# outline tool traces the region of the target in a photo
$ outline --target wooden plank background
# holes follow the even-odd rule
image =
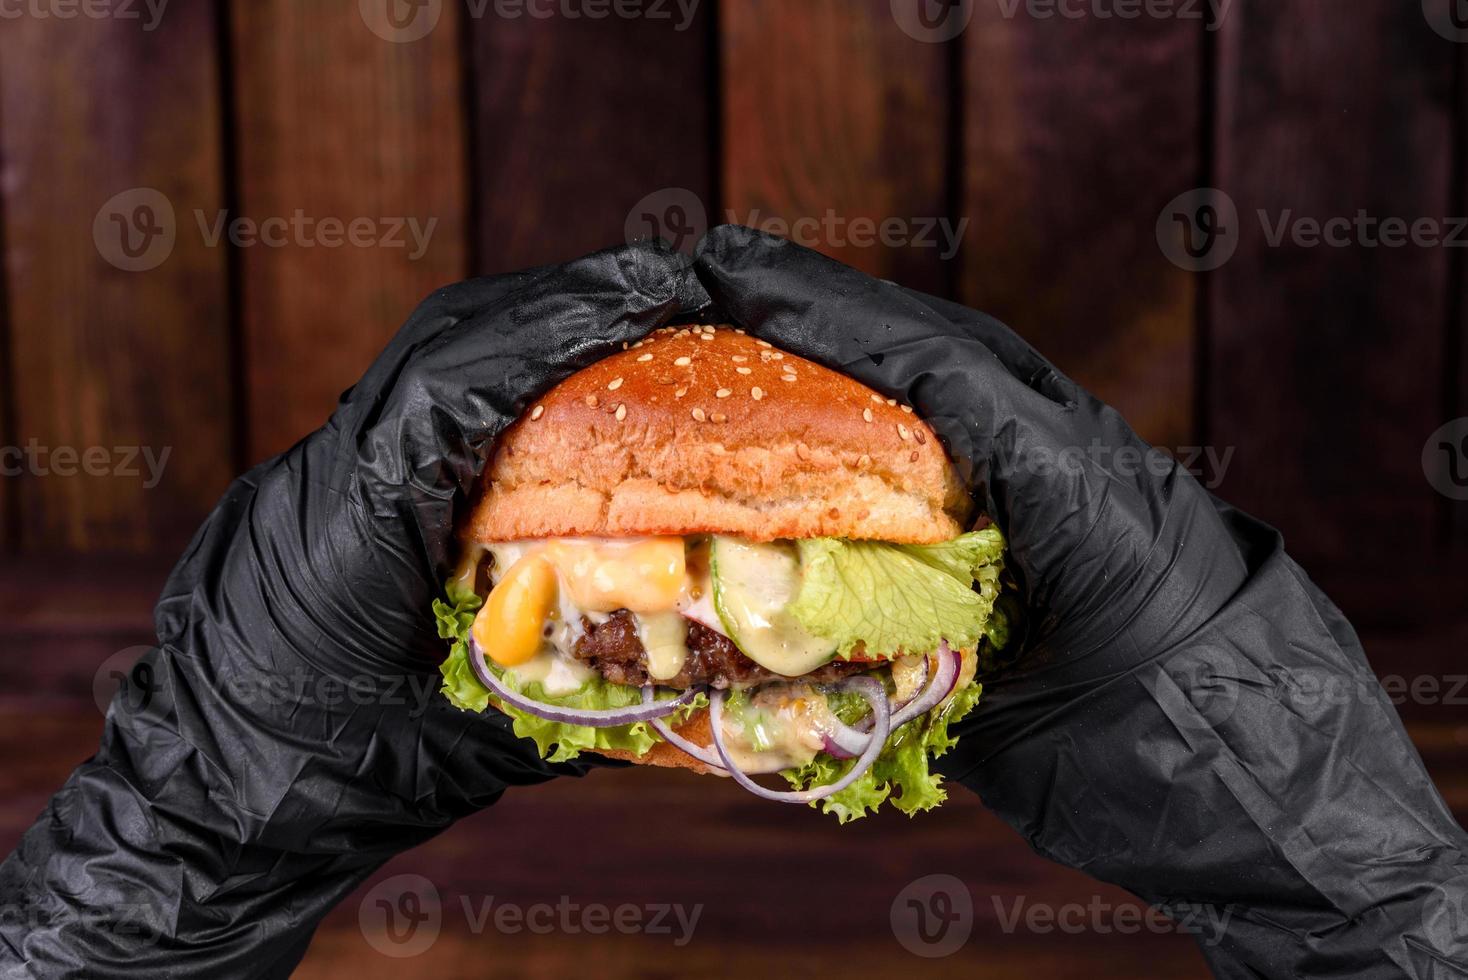
[[[892,16],[889,0],[823,0],[793,4],[772,0],[723,4],[721,11],[724,219],[769,229],[775,219],[796,231],[790,236],[872,274],[932,293],[949,292],[949,266],[957,261],[940,246],[884,247],[852,222],[895,220],[892,242],[908,235],[943,243],[942,236],[923,233],[924,221],[950,218],[947,128],[954,99],[947,46],[917,42],[903,33]]]
[[[240,248],[248,458],[252,462],[283,450],[324,421],[340,393],[355,381],[417,303],[435,287],[468,275],[468,177],[458,4],[444,4],[434,28],[417,41],[389,41],[369,30],[355,3],[300,3],[293,0],[253,0],[231,5],[238,185],[237,214],[256,222],[291,217],[299,211],[314,220],[373,221],[372,246],[323,247],[305,234],[284,247],[257,245]],[[392,234],[393,221],[416,219],[428,243],[422,255],[410,230]]]
[[[1171,19],[1124,21],[1006,18],[1001,4],[977,4],[974,23],[965,34],[965,209],[973,225],[965,244],[961,299],[1010,323],[1077,380],[1122,411],[1143,436],[1165,448],[1195,444],[1195,279],[1166,259],[1152,232],[1161,209],[1176,195],[1198,185],[1201,172],[1202,34],[1200,22]]]
[[[368,2],[223,1],[170,6],[154,29],[116,18],[7,19],[0,42],[0,446],[170,448],[159,486],[120,476],[0,476],[0,733],[0,850],[8,848],[70,766],[96,742],[91,680],[107,656],[149,639],[151,603],[167,566],[235,472],[312,431],[422,296],[443,282],[575,257],[692,210],[706,220],[819,218],[965,222],[959,249],[864,247],[816,234],[816,245],[861,269],[994,311],[1161,445],[1230,453],[1218,493],[1282,527],[1292,551],[1350,615],[1383,675],[1461,674],[1468,508],[1433,491],[1419,458],[1429,432],[1468,411],[1468,259],[1452,250],[1271,247],[1256,216],[1443,218],[1468,213],[1468,47],[1439,37],[1414,3],[1233,0],[1217,32],[1195,19],[1030,17],[1024,4],[972,3],[966,30],[926,40],[889,0],[704,0],[661,19],[499,16],[493,4],[429,3],[396,28]],[[521,795],[393,865],[467,888],[487,888],[481,855],[503,840],[544,843],[589,824],[637,834],[642,793],[679,809],[679,825],[632,890],[672,881],[711,833],[731,843],[699,872],[737,915],[688,954],[597,943],[608,974],[761,968],[764,955],[814,971],[833,956],[867,974],[1202,975],[1197,952],[1174,936],[1058,947],[986,932],[979,954],[920,964],[879,935],[856,945],[826,917],[819,946],[807,941],[801,894],[756,895],[762,860],[791,860],[808,871],[840,863],[827,832],[714,787],[692,794],[676,775],[644,773]],[[878,821],[856,832],[878,867],[823,878],[825,905],[859,894],[867,931],[884,929],[879,899],[968,845],[959,867],[986,911],[988,894],[1087,898],[1096,888],[1033,857],[968,800],[923,825]],[[390,248],[210,244],[199,220],[292,218],[436,221],[426,253]],[[1155,230],[1169,201],[1212,184],[1238,207],[1237,252],[1220,270],[1193,274],[1172,263]],[[1452,806],[1468,809],[1462,708],[1440,703],[1402,707]],[[317,936],[304,976],[400,974],[360,940],[350,901]],[[173,211],[173,250],[155,267],[129,272],[112,217],[140,221],[138,188],[156,188]],[[599,867],[564,861],[550,883],[523,872],[502,886],[519,902],[564,892],[615,897]],[[524,976],[555,975],[588,950],[571,942],[495,947]],[[487,939],[448,935],[431,955],[438,976],[475,975]]]
[[[9,428],[19,445],[33,444],[47,453],[29,473],[4,479],[20,499],[19,547],[25,550],[145,551],[180,547],[232,473],[232,390],[225,255],[189,233],[194,208],[210,208],[221,198],[222,138],[215,22],[210,4],[178,6],[150,32],[134,21],[21,17],[6,20],[0,39],[0,152],[3,157],[4,269],[10,328],[5,386],[16,415]],[[108,260],[124,261],[114,215],[129,222],[137,246],[153,240],[161,265],[145,271],[123,271]],[[149,488],[142,467],[127,464],[125,447],[144,447],[165,462],[162,481]],[[172,228],[177,240],[168,254],[167,235],[144,239],[133,220],[144,205],[155,205],[149,227]],[[83,456],[89,450],[108,455],[107,465],[94,455],[93,474],[65,475],[77,462],[52,457],[59,452]]]
[[[471,113],[474,121],[477,271],[489,273],[558,262],[624,241],[630,212],[646,197],[657,211],[688,194],[709,214],[715,207],[712,35],[715,19],[708,3],[696,5],[690,21],[672,4],[665,6],[668,18],[627,21],[487,16],[471,19]]]

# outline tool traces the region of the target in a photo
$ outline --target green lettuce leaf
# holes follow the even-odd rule
[[[943,638],[956,648],[973,648],[984,636],[998,593],[1005,541],[998,528],[990,527],[935,545],[906,545],[824,538],[797,541],[802,564],[802,584],[789,610],[808,631],[836,641],[839,656],[848,657],[859,644],[869,653],[886,655],[934,649]],[[996,624],[996,632],[1007,632],[1007,624]]]
[[[910,815],[939,805],[948,797],[940,775],[929,772],[930,759],[942,755],[957,743],[957,737],[949,735],[948,726],[966,716],[979,701],[983,685],[971,683],[960,688],[938,712],[908,722],[891,735],[885,748],[871,768],[849,787],[829,797],[811,804],[836,817],[843,824],[876,811],[883,801],[889,801],[900,810]],[[806,766],[785,770],[782,774],[794,789],[802,790],[835,782],[851,769],[856,760],[839,760],[821,753]]]

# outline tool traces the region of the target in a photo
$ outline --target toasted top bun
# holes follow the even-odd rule
[[[499,439],[467,531],[470,540],[489,542],[556,536],[630,536],[723,533],[759,541],[830,536],[907,543],[935,543],[961,534],[967,501],[946,454],[931,430],[906,407],[889,401],[854,380],[730,328],[665,328],[568,378],[538,401]]]

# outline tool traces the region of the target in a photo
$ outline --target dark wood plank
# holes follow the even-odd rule
[[[4,160],[4,272],[9,303],[15,437],[38,448],[25,474],[9,482],[21,500],[21,546],[33,550],[177,548],[225,486],[233,464],[225,255],[194,232],[193,211],[216,208],[221,197],[220,118],[212,4],[172,6],[156,24],[142,4],[128,17],[8,17],[0,34],[0,155]],[[130,447],[144,447],[162,466],[155,484]],[[127,226],[137,259],[125,253],[120,230]],[[138,223],[163,232],[143,235]]]
[[[467,205],[462,65],[458,32],[460,3],[418,8],[419,13],[441,11],[431,31],[417,40],[399,42],[385,21],[369,26],[358,3],[304,4],[278,0],[232,4],[240,214],[256,221],[290,218],[299,211],[313,220],[369,221],[360,238],[373,244],[323,247],[295,234],[284,248],[255,245],[242,249],[243,306],[249,403],[249,453],[254,460],[284,449],[326,420],[341,391],[352,385],[416,304],[432,289],[466,275]],[[415,219],[428,242],[422,254],[410,230],[393,235],[393,219]]]
[[[710,146],[710,4],[694,4],[694,17],[686,23],[680,4],[642,5],[660,16],[627,19],[611,14],[604,19],[488,15],[469,21],[473,33],[479,272],[492,273],[559,261],[624,241],[635,210],[649,210],[661,222],[670,203],[687,203],[690,210],[713,211]],[[691,234],[679,244],[691,248]]]
[[[777,232],[873,274],[930,292],[945,293],[960,238],[948,215],[945,130],[951,93],[945,45],[916,40],[902,31],[887,0],[823,0],[792,5],[774,0],[722,4],[720,11],[721,76],[724,99],[723,176],[727,219]],[[882,222],[892,222],[889,234],[881,234]]]
[[[1217,273],[1213,291],[1211,439],[1237,451],[1221,492],[1236,504],[1282,527],[1291,550],[1308,561],[1349,561],[1362,570],[1386,559],[1392,568],[1409,567],[1438,548],[1440,501],[1424,477],[1421,452],[1427,436],[1442,423],[1442,340],[1448,291],[1446,250],[1434,247],[1301,247],[1288,234],[1277,248],[1268,241],[1281,220],[1370,217],[1441,221],[1448,211],[1453,46],[1424,27],[1420,9],[1385,0],[1363,0],[1345,7],[1316,0],[1285,5],[1240,1],[1221,31],[1218,185],[1233,197],[1241,216],[1237,255]]]
[[[1036,19],[1023,13],[1006,18],[1003,4],[974,4],[973,22],[966,32],[966,213],[972,220],[964,255],[963,299],[1006,320],[1069,374],[1120,410],[1143,436],[1162,446],[1177,447],[1193,442],[1195,280],[1164,255],[1153,232],[1159,215],[1169,200],[1199,184],[1202,23],[1185,19]]]

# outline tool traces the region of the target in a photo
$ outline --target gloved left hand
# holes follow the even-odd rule
[[[562,266],[467,282],[438,291],[420,307],[323,428],[233,483],[172,574],[156,612],[159,647],[145,656],[111,706],[99,752],[75,771],[0,870],[0,903],[23,912],[0,921],[0,975],[159,977],[285,976],[300,958],[319,919],[386,860],[496,800],[507,786],[539,782],[586,765],[546,765],[500,714],[461,713],[439,696],[436,666],[444,651],[429,608],[450,571],[453,531],[492,441],[536,394],[666,321],[698,290],[682,257],[658,243],[608,250]]]

